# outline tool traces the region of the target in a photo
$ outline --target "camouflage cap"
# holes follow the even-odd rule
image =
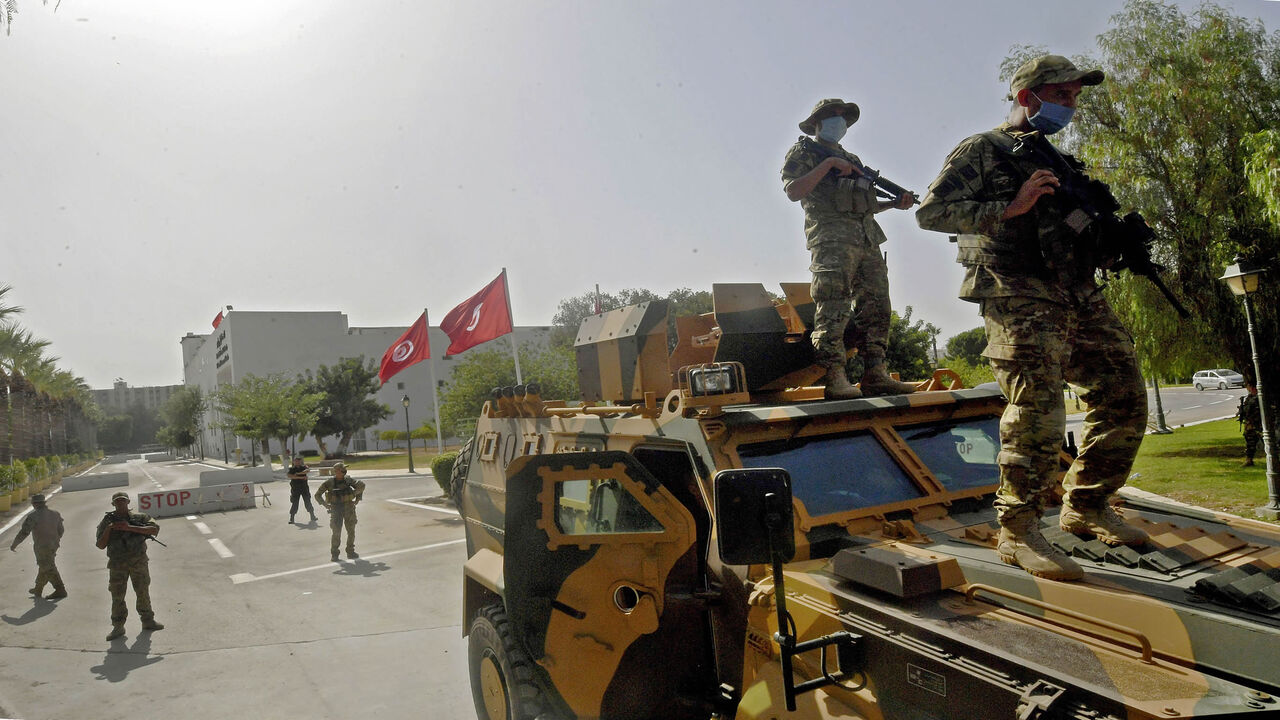
[[[347,468],[344,462],[338,460],[331,468],[336,471],[340,469],[346,472]]]
[[[127,502],[130,498],[127,492],[120,491],[122,492],[115,492],[111,497],[112,504],[118,499],[124,498]]]
[[[1086,86],[1099,85],[1104,79],[1104,73],[1100,70],[1082,71],[1077,69],[1068,58],[1058,55],[1044,55],[1028,61],[1018,68],[1010,83],[1010,92],[1006,99],[1013,100],[1019,90],[1033,88],[1042,85],[1079,81]]]
[[[39,494],[32,495],[30,499],[33,504],[46,504],[46,496],[41,493],[37,493]]]
[[[816,125],[818,121],[827,117],[838,115],[842,115],[849,125],[855,124],[860,115],[860,109],[855,103],[847,102],[837,98],[827,98],[817,103],[808,117],[803,121],[799,123],[799,127],[805,134],[812,135],[816,132]]]

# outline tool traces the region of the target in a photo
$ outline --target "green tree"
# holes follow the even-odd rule
[[[384,430],[379,433],[380,439],[390,442],[392,450],[396,449],[395,442],[405,438],[405,431],[393,430]]]
[[[98,439],[101,446],[110,452],[124,450],[131,446],[133,435],[133,418],[126,414],[103,417],[97,424]]]
[[[461,436],[469,433],[485,402],[490,399],[494,388],[515,385],[514,361],[510,353],[498,350],[468,353],[454,368],[451,379],[440,395],[440,412],[442,428],[451,436]],[[574,348],[561,344],[553,344],[546,349],[521,347],[520,354],[523,378],[528,383],[536,383],[543,399],[576,400],[579,396]]]
[[[886,352],[887,369],[891,372],[896,372],[905,380],[920,380],[929,378],[932,374],[932,365],[930,361],[932,342],[937,333],[937,327],[920,319],[912,322],[913,307],[907,306],[903,315],[899,316],[896,311],[891,314],[890,330]]]
[[[199,386],[184,386],[174,391],[159,409],[158,414],[162,425],[156,433],[157,441],[175,448],[187,447],[194,443],[199,434],[200,421],[208,406],[208,402]]]
[[[1280,35],[1267,33],[1261,22],[1238,17],[1217,6],[1205,3],[1189,13],[1157,0],[1128,0],[1098,40],[1100,60],[1081,58],[1080,64],[1103,67],[1108,81],[1086,93],[1067,140],[1090,167],[1091,174],[1109,183],[1123,206],[1140,210],[1159,235],[1152,256],[1170,269],[1165,280],[1178,289],[1196,318],[1190,323],[1169,322],[1170,309],[1141,282],[1111,282],[1106,293],[1134,335],[1147,371],[1163,372],[1193,364],[1195,355],[1227,355],[1240,370],[1252,375],[1251,353],[1241,306],[1218,277],[1237,254],[1279,276],[1280,228],[1276,216],[1274,129],[1280,126]],[[1280,306],[1280,283],[1268,282],[1254,299],[1260,355],[1276,357]],[[1274,387],[1280,371],[1270,363],[1265,381]]]
[[[982,356],[987,343],[984,327],[978,327],[957,334],[948,340],[945,347],[947,358],[963,360],[969,366],[985,365],[986,361]]]
[[[420,426],[412,430],[410,437],[409,447],[412,448],[412,439],[422,440],[424,450],[427,446],[428,441],[436,437],[436,431],[434,425],[428,422],[424,421]]]
[[[347,447],[355,433],[376,424],[392,414],[392,410],[387,406],[374,400],[372,396],[379,388],[377,364],[371,361],[366,365],[364,356],[353,358],[344,358],[331,367],[321,365],[314,374],[309,371],[305,374],[307,392],[323,396],[318,406],[317,418],[311,430],[324,453],[328,455],[324,437],[339,436],[337,455],[344,455]]]
[[[227,427],[239,435],[260,441],[263,455],[270,457],[269,439],[278,439],[283,453],[287,447],[288,438],[310,430],[316,422],[319,407],[324,398],[323,394],[310,392],[306,383],[292,380],[281,374],[274,374],[264,377],[248,374],[238,384],[221,386],[214,396],[218,409],[228,418]]]

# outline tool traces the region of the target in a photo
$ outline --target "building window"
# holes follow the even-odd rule
[[[402,382],[398,382],[397,385],[397,390],[404,390],[406,385]]]

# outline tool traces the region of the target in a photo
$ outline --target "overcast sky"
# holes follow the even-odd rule
[[[1013,44],[1041,45],[1067,56],[1091,51],[1118,2],[763,2],[688,0],[662,2],[218,0],[62,0],[60,7],[22,0],[9,38],[0,37],[4,109],[0,116],[0,220],[4,239],[0,283],[15,287],[6,299],[28,308],[20,322],[51,343],[61,365],[101,389],[120,376],[134,386],[181,383],[180,336],[208,332],[214,315],[226,304],[241,310],[340,310],[353,326],[407,326],[425,306],[433,323],[508,267],[516,324],[548,325],[559,300],[594,288],[710,289],[711,283],[808,281],[801,208],[785,199],[778,176],[784,153],[800,134],[796,126],[819,98],[840,97],[858,102],[863,114],[843,144],[893,180],[922,194],[958,140],[999,124],[1008,109],[997,66]],[[919,231],[909,211],[878,215],[887,232],[892,304],[942,328],[942,339],[981,324],[974,305],[956,299],[961,270],[944,235]],[[1236,0],[1224,5],[1280,29],[1280,1]]]

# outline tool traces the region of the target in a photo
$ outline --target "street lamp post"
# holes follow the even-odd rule
[[[1227,267],[1221,280],[1226,282],[1234,294],[1243,297],[1255,375],[1255,384],[1258,396],[1264,451],[1266,455],[1266,474],[1268,494],[1268,504],[1255,510],[1259,516],[1272,520],[1280,519],[1280,480],[1277,473],[1275,454],[1273,448],[1271,419],[1265,394],[1259,354],[1255,335],[1251,295],[1258,290],[1260,277],[1265,270],[1254,267],[1237,255],[1233,265]]]
[[[404,439],[406,439],[408,447],[408,471],[413,474],[413,459],[413,437],[408,428],[408,394],[400,399],[404,407]]]
[[[297,414],[296,410],[290,410],[289,414],[290,418],[290,431],[292,447],[290,451],[290,456],[292,457],[296,456],[296,418]]]

